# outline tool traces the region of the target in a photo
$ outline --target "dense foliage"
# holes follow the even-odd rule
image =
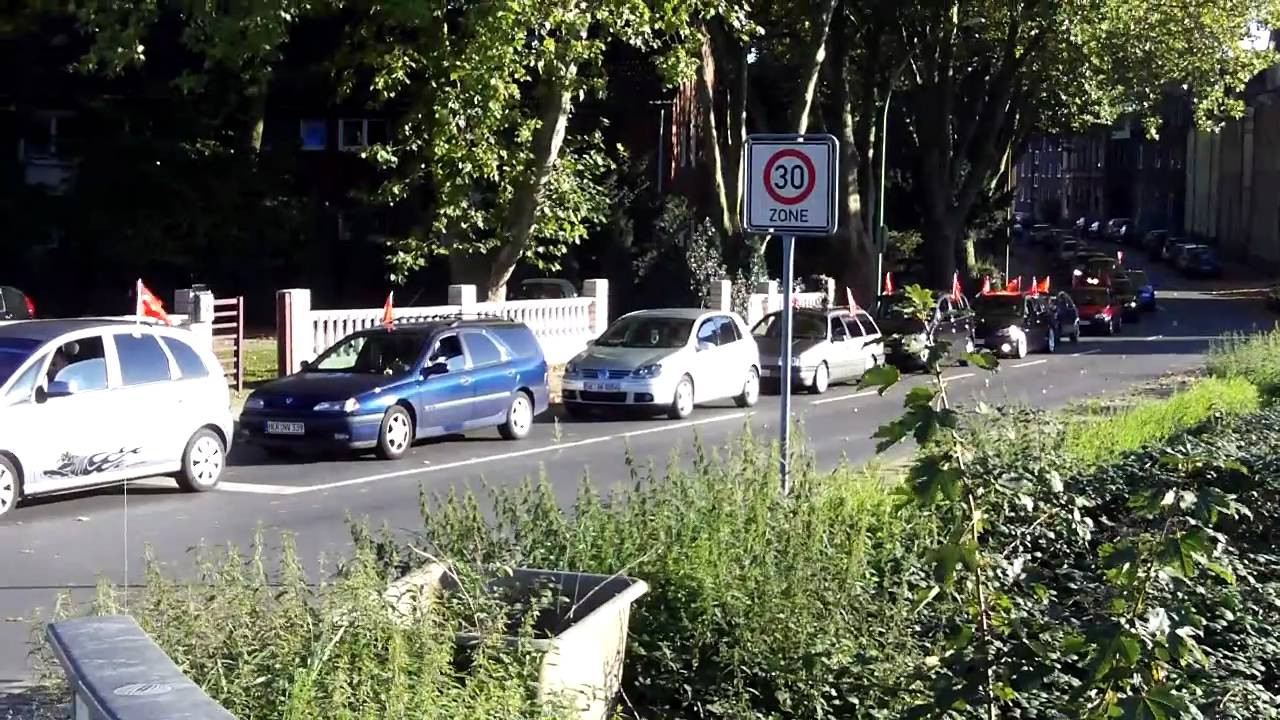
[[[1252,383],[1265,395],[1271,398],[1280,397],[1280,329],[1257,334],[1228,336],[1217,342],[1208,354],[1207,365],[1209,372],[1216,377],[1242,379]]]

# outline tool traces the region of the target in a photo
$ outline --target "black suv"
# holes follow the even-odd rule
[[[934,313],[928,324],[921,324],[917,319],[907,316],[903,309],[907,299],[904,292],[893,293],[879,297],[875,319],[885,339],[886,361],[902,369],[917,369],[923,366],[927,355],[927,346],[931,340],[947,341],[949,359],[959,360],[974,348],[974,312],[965,297],[954,298],[947,292],[936,292]]]
[[[31,299],[20,290],[10,286],[0,286],[0,320],[27,320],[36,318],[36,309]]]
[[[976,334],[978,343],[996,355],[1021,358],[1033,351],[1055,352],[1059,338],[1059,327],[1053,306],[1045,296],[1009,292],[983,293],[974,302],[976,317]]]

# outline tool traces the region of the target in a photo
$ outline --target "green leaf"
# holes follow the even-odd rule
[[[1140,640],[1134,635],[1130,633],[1125,633],[1118,638],[1119,646],[1119,658],[1123,660],[1124,664],[1131,667],[1135,665],[1140,657],[1141,649]]]
[[[908,408],[929,407],[937,396],[939,391],[935,388],[930,386],[919,386],[911,389],[907,394],[903,405]]]
[[[981,351],[966,353],[964,358],[973,366],[988,371],[994,371],[998,370],[1000,364],[998,359],[992,352],[985,350]]]
[[[879,394],[883,396],[891,387],[899,382],[901,374],[897,368],[891,365],[880,365],[865,372],[858,382],[858,388],[877,387]]]

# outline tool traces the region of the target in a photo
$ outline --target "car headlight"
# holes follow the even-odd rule
[[[262,398],[252,396],[245,401],[244,409],[249,410],[260,410],[265,408],[265,404]]]
[[[1138,302],[1134,301],[1129,301],[1126,305],[1130,308],[1136,308]]]
[[[633,376],[644,379],[650,379],[658,377],[661,373],[663,367],[659,364],[651,364],[642,366],[633,371]]]
[[[1005,329],[1007,333],[1011,338],[1017,339],[1021,339],[1025,338],[1025,334],[1022,328],[1018,326],[1012,325]]]
[[[581,370],[579,364],[575,361],[569,361],[565,367],[565,377],[573,377],[579,375]]]
[[[359,402],[354,398],[349,398],[344,401],[327,401],[318,403],[313,407],[313,411],[320,412],[339,412],[352,413],[359,409]]]

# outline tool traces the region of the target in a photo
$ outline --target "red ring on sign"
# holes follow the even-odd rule
[[[779,151],[772,155],[766,163],[764,171],[764,183],[766,191],[774,201],[784,205],[796,205],[806,200],[816,187],[816,173],[814,165],[810,158],[804,153],[793,148],[787,148]],[[778,193],[769,181],[775,165],[782,160],[788,158],[795,158],[800,160],[806,168],[808,181],[806,187],[797,195],[793,197],[787,197]]]

